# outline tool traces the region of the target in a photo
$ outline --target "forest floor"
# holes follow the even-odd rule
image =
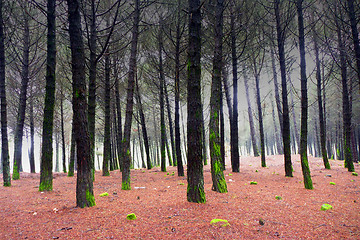
[[[260,158],[242,157],[240,173],[232,173],[228,165],[225,175],[229,193],[217,193],[211,190],[212,183],[209,165],[204,167],[204,180],[207,203],[203,204],[189,203],[186,198],[187,181],[185,177],[178,177],[176,167],[167,167],[169,175],[156,168],[149,170],[131,170],[132,191],[121,191],[121,172],[112,171],[110,177],[102,177],[101,172],[97,172],[94,187],[96,206],[84,209],[76,208],[76,177],[71,178],[61,173],[54,174],[54,190],[50,192],[38,192],[39,174],[21,173],[21,180],[13,181],[10,188],[0,187],[0,239],[278,239],[360,239],[360,176],[354,176],[343,168],[343,161],[330,160],[332,170],[325,170],[320,158],[309,157],[312,178],[314,185],[314,190],[305,190],[298,155],[293,155],[294,178],[284,178],[283,156],[267,156],[267,168],[260,168]],[[212,219],[226,219],[230,225],[218,224],[210,224]],[[332,210],[320,211],[321,207],[325,202],[333,206]],[[136,213],[137,220],[126,220],[129,213]],[[360,164],[355,164],[355,170],[360,174]],[[109,192],[108,196],[100,197],[99,194]],[[250,181],[256,181],[258,185],[251,185]],[[330,185],[332,181],[337,185]],[[280,196],[280,201],[275,197]]]

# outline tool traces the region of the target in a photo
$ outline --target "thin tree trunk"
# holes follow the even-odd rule
[[[123,160],[122,177],[122,190],[131,190],[130,181],[130,161],[131,163],[130,147],[131,127],[133,111],[133,100],[135,84],[135,79],[137,71],[137,49],[139,33],[140,9],[140,0],[134,0],[135,7],[133,15],[133,21],[132,36],[129,69],[128,77],[127,96],[126,113],[124,130],[124,134],[122,150],[124,158]]]
[[[69,165],[68,176],[70,177],[74,176],[75,161],[76,147],[75,132],[74,125],[74,121],[73,119],[72,127],[71,138],[70,155]]]
[[[21,85],[21,89],[18,110],[17,120],[16,127],[14,135],[15,135],[14,142],[14,161],[13,176],[13,180],[18,180],[20,177],[19,172],[23,171],[22,170],[22,151],[23,131],[25,118],[26,106],[27,95],[27,91],[29,80],[29,65],[30,43],[29,16],[24,12],[24,20],[23,53],[23,57],[21,61],[22,62]]]
[[[136,94],[138,106],[138,109],[140,117],[141,125],[143,136],[145,149],[147,162],[147,169],[151,169],[152,167],[151,160],[149,143],[149,139],[147,133],[146,123],[145,118],[143,111],[142,105],[141,98],[139,91],[138,81],[136,79]]]
[[[233,155],[232,151],[239,151],[237,147],[237,149],[233,149],[234,128],[233,124],[233,112],[232,107],[233,107],[229,90],[228,77],[228,73],[226,68],[224,65],[223,70],[222,83],[223,83],[226,100],[228,108],[229,115],[230,131],[230,142],[231,156]],[[225,157],[222,161],[223,168],[225,171]]]
[[[300,54],[300,70],[301,92],[301,123],[300,146],[300,155],[303,177],[304,181],[304,185],[306,189],[313,189],[313,186],[311,178],[310,171],[307,154],[307,150],[308,142],[307,144],[308,132],[308,103],[307,84],[305,50],[305,40],[303,12],[303,0],[297,0],[296,4],[298,17],[299,44]]]
[[[64,116],[63,105],[64,95],[62,85],[61,88],[61,93],[60,105],[61,129],[62,148],[62,160],[63,172],[66,173],[67,173],[66,166],[66,154],[65,137],[64,120]]]
[[[220,118],[220,143],[221,161],[222,169],[225,170],[225,125],[224,121],[223,104],[223,94],[221,84],[222,86],[222,80],[220,80],[220,95],[221,93],[220,100],[220,112],[219,110]]]
[[[181,39],[180,30],[180,10],[181,12],[180,4],[180,0],[177,1],[178,5],[178,9],[177,13],[178,15],[177,19],[176,32],[175,56],[175,124],[174,122],[175,128],[175,142],[176,154],[177,164],[178,176],[184,176],[184,171],[181,152],[181,144],[180,123],[179,109],[180,93],[180,43]]]
[[[289,177],[293,177],[293,171],[291,159],[291,150],[290,143],[291,145],[290,136],[290,131],[289,110],[288,105],[286,73],[285,50],[285,30],[281,22],[280,11],[280,0],[275,0],[274,4],[276,23],[277,38],[278,48],[280,63],[281,79],[282,85],[282,105],[283,103],[282,112],[283,126],[282,130],[283,146],[284,153],[285,171],[285,176]]]
[[[325,105],[325,101],[323,104],[322,93],[322,82],[320,64],[319,54],[318,41],[317,34],[314,30],[313,37],[313,39],[315,55],[316,71],[317,87],[317,93],[319,112],[320,135],[321,153],[323,160],[324,166],[327,170],[331,168],[328,160],[328,157],[326,149],[326,129],[325,122],[324,118],[325,112],[323,108],[323,105]]]
[[[256,93],[256,99],[258,111],[259,126],[260,138],[260,145],[261,161],[261,165],[262,167],[266,167],[265,152],[265,142],[264,133],[263,120],[261,104],[261,99],[259,81],[260,83],[260,77],[259,73],[257,73],[256,67],[254,64],[255,71],[255,75]]]
[[[55,12],[56,0],[47,0],[47,26],[48,30],[47,37],[47,52],[46,75],[46,83],[45,104],[43,120],[42,143],[41,165],[40,180],[39,191],[51,191],[53,188],[53,178],[52,174],[53,160],[53,124],[54,116],[55,94],[55,87],[56,81],[55,77],[56,71],[56,43],[55,32],[56,28],[55,21]]]
[[[1,129],[2,147],[1,147],[3,174],[3,186],[11,186],[10,164],[9,159],[8,139],[7,126],[7,106],[6,95],[5,72],[5,54],[4,37],[5,39],[4,31],[3,10],[3,0],[0,0],[0,88],[1,110]]]
[[[274,132],[276,144],[277,154],[282,154],[282,149],[278,133],[279,133],[278,130],[278,126],[276,122],[275,111],[273,101],[271,101],[272,115],[274,127],[275,133]]]
[[[69,16],[68,17],[69,22],[70,44],[72,60],[73,92],[73,117],[76,141],[77,159],[77,174],[76,197],[76,206],[81,208],[95,206],[95,200],[93,190],[93,186],[91,154],[91,141],[88,128],[87,107],[86,97],[85,64],[84,44],[83,43],[80,10],[80,6],[78,0],[67,0]]]
[[[114,60],[115,81],[115,94],[116,104],[117,124],[117,144],[118,154],[118,158],[120,169],[121,171],[122,169],[123,164],[122,147],[122,118],[120,100],[119,85],[119,81],[116,63],[116,60]]]
[[[357,73],[359,83],[360,85],[360,43],[358,33],[358,28],[357,28],[359,21],[358,17],[356,17],[355,11],[354,0],[347,0],[347,12],[349,16],[351,29],[352,31],[352,37],[354,48],[355,55],[356,59]]]
[[[343,113],[343,147],[345,163],[345,167],[347,167],[349,172],[354,172],[354,165],[352,160],[351,141],[351,118],[348,85],[346,56],[346,52],[342,36],[341,28],[340,27],[338,21],[336,21],[337,28],[338,46],[340,50],[340,62],[342,86],[342,91]]]
[[[171,114],[171,106],[169,102],[169,98],[167,89],[167,85],[165,81],[164,86],[164,91],[166,103],[167,109],[168,118],[169,122],[169,126],[170,140],[173,163],[173,166],[177,166],[177,161],[175,149],[174,136],[173,126]]]
[[[34,137],[35,133],[34,120],[34,113],[33,98],[33,94],[31,90],[31,94],[29,106],[29,112],[30,130],[30,136],[31,140],[30,147],[29,155],[30,167],[30,171],[31,173],[35,173],[35,165],[34,146]]]
[[[251,141],[252,143],[254,155],[255,157],[259,156],[258,149],[256,143],[256,139],[255,130],[252,112],[252,108],[250,98],[248,82],[248,78],[246,72],[246,68],[244,64],[243,68],[244,84],[245,86],[246,96],[248,107],[248,113],[250,128]]]
[[[59,133],[57,130],[55,133],[55,156],[56,154],[55,172],[59,172]]]
[[[236,48],[236,44],[235,21],[235,14],[232,10],[231,17],[231,44],[232,64],[233,86],[233,114],[229,116],[232,118],[232,123],[230,128],[231,134],[231,154],[232,172],[239,172],[240,164],[238,136],[238,71],[238,58]]]
[[[163,43],[162,31],[161,27],[159,28],[158,45],[159,62],[160,90],[159,100],[160,104],[160,123],[161,143],[161,171],[166,172],[166,132],[165,119],[164,98],[164,90],[165,80],[163,68],[163,61],[162,57]],[[160,20],[160,26],[162,25],[162,20]]]
[[[205,203],[206,199],[204,189],[203,164],[201,132],[201,127],[203,123],[203,119],[201,119],[202,106],[201,101],[201,67],[200,63],[201,53],[201,9],[200,0],[188,0],[189,8],[188,7],[189,15],[188,65],[187,69],[188,73],[187,85],[188,95],[187,100],[188,104],[187,125],[187,140],[188,148],[187,157],[188,161],[187,176],[188,185],[187,190],[187,200],[190,202]]]
[[[293,93],[291,90],[290,92],[291,108],[292,112],[293,122],[294,130],[293,128],[294,134],[294,152],[297,153],[300,146],[300,136],[297,125],[297,118],[295,109],[295,105],[293,97]],[[291,80],[290,75],[289,73],[288,78],[291,85],[292,85],[292,81]]]
[[[108,176],[110,175],[109,168],[109,161],[111,161],[111,118],[111,106],[111,102],[110,98],[111,93],[110,80],[110,62],[109,49],[107,49],[105,55],[105,97],[104,95],[105,103],[105,107],[104,105],[105,113],[104,134],[104,139],[103,148],[104,146],[103,155],[103,159],[102,176]]]

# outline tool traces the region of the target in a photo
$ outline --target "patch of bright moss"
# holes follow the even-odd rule
[[[91,207],[96,205],[95,201],[95,197],[94,197],[93,193],[91,193],[87,188],[86,190],[86,198],[88,205],[88,207]]]
[[[329,204],[323,204],[321,207],[321,211],[325,211],[334,208]]]
[[[135,214],[133,213],[129,214],[128,214],[126,218],[128,220],[135,220],[137,218]]]
[[[353,177],[354,176],[358,176],[358,173],[354,172],[352,172]]]
[[[102,193],[98,196],[102,197],[110,195],[106,192]]]
[[[250,185],[257,185],[257,182],[256,181],[252,181],[251,180]]]
[[[212,219],[210,223],[210,224],[215,225],[213,224],[221,223],[221,227],[225,227],[230,225],[227,220],[221,219]]]
[[[282,200],[282,197],[280,196],[275,196],[275,199],[280,200]]]
[[[255,170],[255,172],[258,172],[258,170]]]
[[[234,174],[229,173],[229,176],[232,176]]]
[[[332,182],[328,183],[331,185],[336,185],[336,183]]]
[[[183,183],[179,183],[179,185],[186,185]]]

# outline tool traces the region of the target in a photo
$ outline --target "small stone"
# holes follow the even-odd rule
[[[326,177],[332,177],[332,175],[330,174],[326,174]]]
[[[262,227],[265,223],[265,219],[264,221],[261,217],[259,220],[259,223]]]

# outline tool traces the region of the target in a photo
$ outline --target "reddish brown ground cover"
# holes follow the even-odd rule
[[[231,173],[229,168],[225,172],[229,193],[221,194],[211,191],[211,177],[208,165],[204,168],[205,186],[207,203],[203,204],[188,203],[186,199],[187,177],[177,177],[176,167],[168,167],[168,175],[157,168],[150,170],[131,170],[132,191],[121,191],[121,174],[117,171],[112,172],[110,177],[102,177],[101,172],[97,172],[94,187],[97,206],[85,209],[75,208],[75,177],[70,178],[63,174],[55,174],[53,192],[38,192],[39,174],[22,173],[21,180],[13,181],[10,188],[1,187],[0,196],[0,239],[274,239],[278,238],[291,239],[360,239],[360,176],[354,176],[343,168],[343,162],[331,160],[332,170],[324,170],[321,159],[310,157],[309,161],[315,190],[306,190],[303,186],[299,157],[293,156],[294,178],[284,178],[283,156],[268,156],[267,160],[268,168],[260,168],[260,158],[241,158],[241,173]],[[210,221],[215,218],[228,220],[230,226],[211,225]],[[320,211],[320,206],[325,203],[332,205],[333,209],[326,211]],[[126,216],[131,213],[136,213],[137,220],[127,220]],[[99,194],[109,192],[109,196],[100,197]],[[360,173],[360,166],[356,163],[356,171]],[[250,185],[250,181],[256,181],[258,185]],[[265,225],[258,224],[260,217]],[[282,200],[277,200],[274,196],[281,196]],[[330,181],[337,185],[329,185]]]

